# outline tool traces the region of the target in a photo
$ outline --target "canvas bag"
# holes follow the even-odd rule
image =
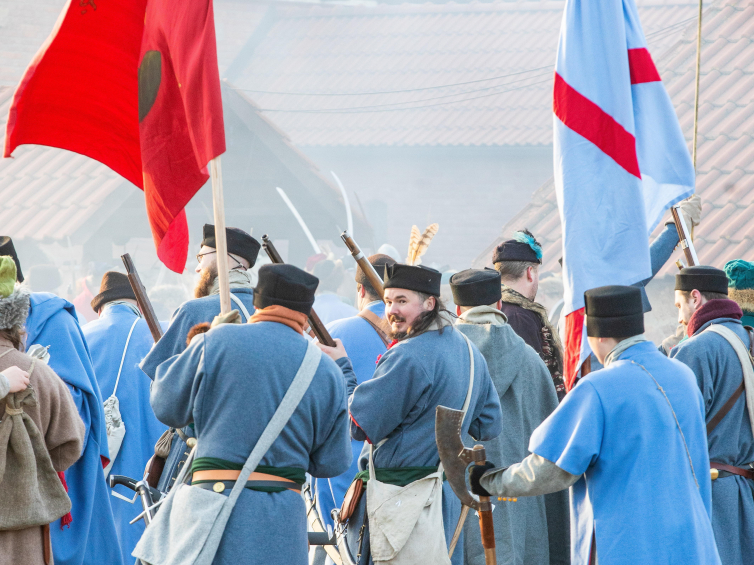
[[[130,329],[123,352],[113,392],[110,397],[103,402],[103,406],[105,415],[106,431],[108,441],[109,463],[104,469],[104,476],[108,476],[122,445],[126,431],[126,428],[119,409],[119,401],[116,394],[123,366],[131,337],[136,325],[140,319],[137,317]]]
[[[145,531],[132,554],[146,564],[153,565],[211,565],[218,549],[226,525],[236,501],[245,487],[246,480],[237,480],[229,496],[211,491],[192,487],[185,483],[196,451],[195,445],[176,480],[175,485],[164,500],[157,504],[162,507]],[[240,473],[239,478],[246,478],[252,473],[287,423],[303,397],[317,370],[322,353],[314,342],[308,342],[306,354],[287,392],[251,453]]]
[[[402,487],[377,481],[373,460],[374,446],[370,445],[369,460],[369,480],[367,484],[367,510],[371,556],[375,565],[450,565],[442,515],[442,500],[443,470],[441,462],[436,472]],[[467,344],[470,360],[469,385],[463,409],[465,415],[470,404],[473,389],[474,369],[473,349],[468,338],[461,333]]]
[[[16,530],[49,524],[71,511],[71,502],[52,464],[43,436],[30,416],[25,413],[23,406],[37,406],[37,398],[33,387],[29,386],[26,390],[7,395],[5,413],[0,424],[0,530]],[[31,377],[36,360],[33,360],[28,372]]]

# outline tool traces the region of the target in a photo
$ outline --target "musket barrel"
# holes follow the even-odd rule
[[[679,235],[679,242],[680,244],[686,259],[687,266],[695,266],[699,264],[699,262],[687,227],[679,209],[679,205],[675,205],[671,207],[671,213]]]
[[[126,253],[120,257],[124,264],[128,278],[135,296],[139,308],[147,323],[155,343],[162,337],[163,332],[149,299],[145,288],[141,281],[140,277],[132,260],[130,254]]]
[[[341,234],[341,238],[358,264],[365,274],[371,285],[378,294],[380,298],[384,300],[384,292],[383,281],[369,261],[364,255],[349,232],[345,231]]]
[[[336,344],[313,308],[308,318],[310,327],[316,338],[324,345],[335,347]],[[267,234],[262,236],[262,246],[273,264],[283,264],[285,263]]]

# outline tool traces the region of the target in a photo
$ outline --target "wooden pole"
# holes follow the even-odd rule
[[[700,85],[700,69],[702,38],[702,22],[703,0],[699,0],[698,20],[697,43],[696,63],[695,90],[694,113],[692,151],[692,161],[695,172],[697,167],[697,142],[698,120]]]
[[[220,294],[221,314],[230,313],[231,307],[228,271],[228,260],[225,221],[223,189],[222,186],[222,174],[220,156],[211,160],[211,173],[214,215],[216,248],[217,252],[217,265]]]

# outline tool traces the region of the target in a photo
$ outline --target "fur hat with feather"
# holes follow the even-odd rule
[[[28,288],[17,283],[16,280],[16,265],[12,258],[8,256],[0,256],[0,330],[7,330],[17,328],[23,328],[27,319],[30,303],[30,292]]]

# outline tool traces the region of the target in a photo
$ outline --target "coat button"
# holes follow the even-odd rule
[[[221,493],[225,490],[225,486],[223,482],[216,482],[213,486],[213,491],[217,493]]]

